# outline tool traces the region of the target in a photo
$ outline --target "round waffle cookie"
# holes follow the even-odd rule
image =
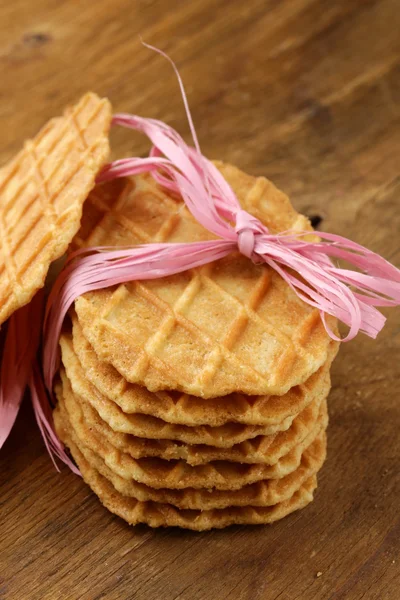
[[[326,456],[326,435],[323,431],[310,446],[304,451],[299,467],[292,473],[280,479],[264,480],[243,487],[237,490],[231,491],[186,488],[182,490],[160,489],[155,489],[132,480],[127,480],[117,475],[109,469],[101,457],[87,447],[78,437],[70,425],[68,416],[61,402],[55,412],[55,419],[56,427],[74,457],[78,449],[88,463],[112,484],[116,490],[124,496],[131,497],[142,502],[150,501],[171,504],[181,509],[198,510],[206,510],[226,508],[232,506],[270,506],[288,500],[309,478],[317,473],[322,466]]]
[[[86,378],[105,396],[116,403],[126,414],[137,413],[148,414],[167,422],[193,426],[204,425],[219,426],[231,421],[251,425],[276,425],[299,413],[314,399],[320,399],[326,392],[327,373],[339,347],[336,343],[332,342],[327,362],[303,384],[294,387],[282,396],[255,396],[251,397],[241,394],[234,394],[212,399],[205,399],[177,392],[166,391],[152,392],[141,386],[127,382],[111,364],[100,360],[85,336],[74,311],[70,314],[73,324],[73,348],[83,368]]]
[[[0,325],[16,310],[30,302],[35,293],[43,286],[51,263],[65,253],[73,237],[79,229],[82,213],[82,205],[95,183],[95,179],[101,167],[107,159],[109,152],[108,132],[111,120],[111,106],[107,100],[98,98],[95,94],[88,93],[74,106],[67,109],[62,117],[50,120],[33,140],[26,141],[23,150],[12,160],[0,170]]]
[[[67,412],[71,427],[80,441],[87,447],[101,457],[109,469],[121,477],[128,480],[134,480],[154,488],[160,488],[181,489],[190,487],[195,488],[215,488],[221,490],[234,490],[263,479],[279,479],[295,471],[300,465],[303,452],[311,445],[321,432],[326,429],[328,417],[326,410],[321,413],[314,427],[303,441],[296,446],[287,454],[279,459],[274,465],[258,464],[243,464],[224,461],[214,461],[198,466],[192,466],[182,460],[174,460],[168,461],[157,458],[148,458],[134,459],[129,455],[118,450],[83,421],[79,419],[79,414],[73,411]]]
[[[76,300],[75,309],[85,336],[101,359],[113,365],[128,381],[142,385],[151,391],[170,389],[205,398],[217,397],[237,392],[253,395],[282,395],[295,386],[303,383],[327,361],[331,343],[318,311],[299,299],[282,278],[268,265],[256,265],[240,254],[233,253],[224,259],[177,275],[149,281],[143,280],[88,293]],[[154,242],[190,242],[214,238],[193,218],[180,200],[169,195],[158,186],[149,173],[129,179],[96,186],[85,204],[82,229],[74,239],[74,248],[94,245],[123,246]],[[218,163],[220,171],[234,190],[243,208],[261,220],[272,233],[290,229],[313,231],[308,220],[293,209],[287,197],[266,179],[250,177],[234,167]],[[328,317],[329,325],[335,329],[336,321]]]
[[[286,431],[291,425],[296,415],[292,415],[281,422],[273,425],[247,425],[240,423],[228,422],[223,425],[214,427],[205,425],[192,427],[184,425],[172,424],[160,419],[142,413],[125,414],[115,402],[111,401],[86,379],[84,371],[75,353],[70,339],[67,335],[63,335],[60,340],[62,355],[62,362],[65,368],[61,368],[60,374],[63,381],[68,380],[75,395],[92,406],[106,423],[116,432],[130,434],[142,438],[161,440],[174,440],[190,444],[203,444],[221,448],[230,448],[234,445],[261,435],[270,435],[279,431]],[[330,388],[330,382],[329,373],[327,373],[320,399],[326,398]]]
[[[266,507],[249,506],[207,510],[182,510],[170,504],[151,502],[142,502],[134,498],[125,496],[119,493],[112,484],[88,463],[77,447],[70,448],[84,479],[106,508],[132,525],[143,523],[152,527],[175,526],[200,531],[224,527],[235,524],[267,524],[278,520],[299,509],[303,508],[312,501],[314,491],[317,485],[316,475],[310,477],[291,498],[275,505]],[[64,438],[62,431],[58,429],[59,437]]]
[[[157,457],[166,460],[184,460],[191,465],[199,465],[214,461],[222,460],[241,463],[274,464],[282,457],[303,441],[314,427],[321,412],[326,412],[326,400],[311,403],[296,417],[288,430],[270,435],[259,436],[228,448],[216,448],[202,444],[191,445],[169,440],[158,440],[141,438],[131,435],[113,431],[88,402],[76,398],[66,378],[63,385],[56,385],[55,391],[60,404],[66,406],[68,413],[74,414],[74,418],[84,423],[80,427],[87,427],[118,450],[129,455],[135,459],[150,457]]]

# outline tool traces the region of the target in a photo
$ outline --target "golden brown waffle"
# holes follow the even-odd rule
[[[111,483],[97,471],[91,467],[76,446],[72,450],[74,458],[81,472],[84,479],[106,508],[132,525],[143,523],[152,527],[175,526],[200,531],[224,527],[235,524],[268,524],[280,519],[295,511],[304,507],[312,501],[314,491],[317,486],[317,480],[315,475],[309,478],[299,490],[288,500],[270,507],[232,507],[223,509],[205,510],[181,510],[169,504],[164,504],[153,502],[141,502],[133,498],[126,497],[117,492]],[[63,437],[62,431],[58,430],[59,436]]]
[[[137,413],[148,414],[167,422],[193,426],[204,425],[219,426],[229,422],[236,422],[248,425],[275,425],[300,412],[314,399],[320,399],[326,392],[327,374],[337,349],[337,344],[333,343],[326,363],[303,384],[292,388],[284,396],[255,396],[251,397],[241,394],[234,394],[212,399],[204,399],[181,393],[168,391],[151,392],[141,386],[127,382],[112,365],[100,360],[83,334],[82,329],[73,310],[71,316],[73,324],[73,348],[85,372],[86,377],[103,395],[117,403],[125,413]]]
[[[68,379],[75,395],[87,402],[96,410],[102,419],[116,432],[135,435],[137,437],[160,440],[164,439],[175,440],[190,444],[203,444],[221,448],[229,448],[234,445],[261,435],[270,435],[279,431],[286,431],[291,425],[295,416],[288,417],[281,423],[273,425],[261,426],[246,425],[239,423],[227,423],[217,427],[205,426],[197,426],[193,427],[168,423],[160,419],[140,413],[125,414],[115,402],[111,401],[97,390],[87,379],[80,363],[74,351],[70,337],[66,334],[61,336],[60,341],[62,356],[62,360],[66,373],[62,367],[60,373],[62,380]],[[330,386],[329,372],[325,382],[325,389],[320,399],[327,397]]]
[[[326,412],[321,414],[316,424],[307,437],[287,454],[279,459],[274,465],[242,464],[223,461],[215,461],[197,466],[192,466],[182,460],[174,460],[168,461],[157,458],[148,458],[134,459],[129,455],[118,450],[83,421],[79,420],[79,414],[72,412],[68,414],[73,430],[81,442],[91,450],[99,455],[113,472],[125,479],[139,482],[154,488],[160,488],[181,489],[190,487],[197,488],[215,488],[221,490],[234,490],[263,479],[279,479],[295,471],[300,464],[302,454],[327,426],[328,416]]]
[[[311,476],[316,474],[322,466],[326,456],[326,435],[323,431],[303,454],[300,466],[291,474],[281,479],[265,480],[246,486],[234,491],[228,491],[186,488],[182,490],[155,489],[139,483],[134,480],[125,480],[111,471],[97,454],[91,450],[78,438],[70,425],[68,416],[62,402],[57,407],[54,415],[56,428],[61,434],[66,445],[75,456],[77,448],[88,463],[110,482],[118,492],[124,496],[132,497],[142,502],[150,501],[171,504],[181,509],[200,510],[220,509],[232,506],[270,506],[289,499]]]
[[[168,440],[151,440],[113,431],[100,417],[90,404],[80,398],[79,402],[73,393],[68,380],[64,381],[63,389],[58,384],[55,391],[60,403],[65,403],[68,412],[74,414],[76,419],[84,422],[83,426],[93,430],[111,445],[135,459],[146,457],[157,457],[166,460],[184,460],[191,465],[198,465],[207,463],[211,461],[222,460],[241,463],[274,464],[283,456],[304,440],[307,435],[314,427],[321,411],[326,413],[326,400],[311,403],[297,416],[288,430],[268,436],[259,436],[236,445],[231,448],[215,448],[205,445],[190,445]]]
[[[12,313],[29,302],[37,291],[43,287],[51,262],[65,253],[80,224],[83,203],[94,185],[96,176],[107,159],[109,152],[108,133],[111,120],[111,106],[107,100],[98,98],[95,94],[88,93],[74,106],[65,111],[64,116],[50,120],[34,139],[26,142],[22,151],[0,171],[0,324],[4,322]]]
[[[206,398],[241,392],[251,395],[270,394],[282,395],[295,385],[302,384],[327,361],[330,341],[317,310],[300,300],[279,275],[267,265],[256,265],[241,255],[234,253],[223,260],[181,274],[151,281],[144,280],[86,294],[75,302],[76,311],[85,335],[100,358],[112,364],[128,381],[142,385],[152,391],[171,389]],[[75,247],[98,245],[121,246],[152,242],[190,242],[214,237],[195,221],[180,201],[169,196],[157,186],[149,174],[116,183],[112,182],[96,187],[85,204],[82,228],[74,240]],[[306,218],[295,212],[286,196],[265,179],[250,177],[234,167],[218,163],[221,172],[236,192],[243,208],[261,219],[272,232],[290,229],[312,230]],[[328,318],[330,325],[335,328],[335,319]]]

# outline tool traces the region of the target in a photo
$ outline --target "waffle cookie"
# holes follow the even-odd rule
[[[74,419],[81,423],[78,427],[91,429],[98,437],[105,440],[117,450],[127,454],[136,459],[150,457],[155,457],[167,460],[184,460],[190,465],[199,465],[214,461],[226,461],[242,463],[273,464],[303,441],[315,426],[321,411],[326,413],[326,400],[312,402],[296,417],[288,430],[270,435],[259,436],[228,448],[216,448],[204,444],[192,445],[170,440],[146,439],[113,431],[88,402],[76,397],[72,390],[68,379],[64,378],[63,385],[57,385],[55,391],[60,404],[65,404],[67,412],[74,414]]]
[[[289,499],[309,478],[317,473],[325,460],[326,452],[326,435],[323,431],[304,452],[299,467],[292,473],[280,479],[264,480],[243,487],[233,491],[223,491],[215,489],[201,489],[187,488],[180,490],[174,490],[165,488],[156,489],[132,480],[126,480],[110,470],[100,456],[87,447],[76,434],[70,424],[68,415],[61,401],[55,412],[55,421],[57,429],[74,457],[77,449],[84,457],[86,461],[113,485],[118,492],[125,496],[134,498],[142,502],[150,501],[171,504],[177,508],[193,510],[205,510],[226,508],[232,506],[270,506]]]
[[[51,263],[65,253],[73,237],[79,229],[83,203],[94,185],[96,176],[107,159],[109,152],[108,132],[111,120],[111,106],[107,100],[98,98],[95,94],[88,93],[74,106],[67,109],[62,117],[50,120],[33,140],[26,141],[23,150],[12,160],[0,170],[0,325],[15,311],[29,302],[37,291],[42,288]]]
[[[166,390],[153,393],[141,386],[127,382],[112,365],[100,359],[84,335],[81,327],[74,311],[70,311],[73,324],[73,349],[85,373],[86,378],[105,396],[116,403],[124,413],[130,414],[135,413],[147,414],[167,422],[193,426],[204,425],[219,426],[229,422],[242,423],[248,425],[276,425],[296,415],[314,399],[321,398],[326,392],[326,380],[330,365],[336,354],[339,345],[332,341],[328,354],[328,359],[321,368],[302,384],[294,387],[282,396],[256,396],[252,397],[236,393],[210,400]]]
[[[140,384],[151,391],[170,389],[205,398],[212,398],[238,392],[250,395],[284,395],[294,386],[302,384],[327,361],[331,342],[317,310],[300,300],[281,277],[268,265],[256,265],[240,254],[233,253],[224,259],[174,276],[149,281],[143,280],[88,293],[76,300],[75,309],[85,336],[101,359],[113,365],[128,382]],[[190,214],[179,199],[169,195],[158,186],[150,175],[144,174],[125,180],[96,186],[85,203],[82,228],[74,240],[74,248],[94,245],[121,246],[152,242],[190,242],[213,238]],[[218,167],[237,195],[243,208],[261,220],[273,232],[291,229],[313,231],[308,221],[293,209],[287,197],[266,179],[250,177],[234,167],[218,162]],[[335,320],[328,317],[329,325],[335,329]]]

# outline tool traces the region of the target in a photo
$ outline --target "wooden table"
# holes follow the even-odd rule
[[[188,138],[189,130],[176,80],[168,63],[140,45],[138,35],[169,53],[181,71],[204,154],[229,161],[254,174],[265,174],[290,195],[297,209],[322,220],[321,228],[348,236],[400,265],[400,14],[398,0],[267,0],[227,1],[77,0],[0,0],[0,159],[3,163],[49,118],[90,88],[111,98],[115,109],[163,119]],[[153,531],[143,526],[131,528],[105,510],[83,482],[66,470],[58,475],[47,456],[27,401],[11,436],[1,453],[1,493],[0,598],[8,600],[108,599],[169,600],[323,600],[395,600],[400,597],[399,515],[400,419],[399,390],[400,331],[398,310],[391,310],[386,328],[375,342],[363,336],[343,346],[333,368],[333,387],[330,400],[329,454],[313,504],[272,527],[236,527],[204,534],[175,530]],[[146,138],[124,131],[112,132],[114,155],[143,155],[148,149]]]

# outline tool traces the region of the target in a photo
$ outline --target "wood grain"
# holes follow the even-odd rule
[[[47,0],[0,0],[0,162],[6,161],[49,118],[88,89],[110,97],[115,109],[163,119],[188,137],[189,131],[175,79],[167,63],[141,46],[137,35],[168,52],[176,62],[185,82],[203,152],[213,158],[223,158],[254,174],[266,174],[290,195],[296,207],[309,215],[321,215],[323,229],[344,234],[380,253],[400,267],[400,169],[400,14],[398,0],[225,0],[159,1],[99,0],[95,2]],[[1,495],[0,598],[8,600],[108,599],[171,600],[396,600],[400,593],[400,436],[399,374],[400,346],[399,310],[391,310],[386,328],[376,342],[363,337],[343,346],[333,368],[333,388],[330,398],[329,457],[321,475],[315,501],[306,509],[273,526],[238,528],[201,534],[175,530],[152,531],[144,527],[131,528],[104,510],[82,481],[65,470],[57,475],[48,459],[27,402],[1,455]],[[145,139],[125,131],[114,131],[112,139],[115,156],[144,154],[149,148]]]

